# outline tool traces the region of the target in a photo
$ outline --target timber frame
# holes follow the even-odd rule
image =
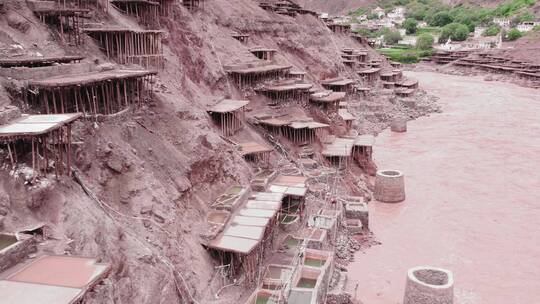
[[[33,172],[39,172],[33,175],[34,180],[39,175],[46,175],[50,164],[54,164],[56,178],[57,176],[71,174],[71,157],[72,153],[71,146],[71,135],[73,122],[82,116],[82,113],[71,113],[73,114],[53,115],[25,115],[19,119],[7,125],[0,127],[0,144],[5,145],[13,168],[20,163],[20,159],[25,152],[31,152]]]

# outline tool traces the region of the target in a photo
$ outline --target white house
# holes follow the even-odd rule
[[[468,39],[463,43],[463,47],[469,49],[484,49],[501,48],[502,46],[502,37],[499,33],[499,35],[492,37],[488,37],[472,38]]]
[[[517,30],[521,32],[527,32],[532,30],[535,26],[540,25],[540,22],[529,21],[527,22],[523,22],[517,25]]]
[[[493,23],[497,24],[498,25],[503,28],[507,29],[510,27],[511,23],[510,19],[509,18],[501,17],[497,17],[493,19]]]

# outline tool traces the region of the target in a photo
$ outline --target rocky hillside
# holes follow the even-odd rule
[[[214,0],[205,4],[203,9],[191,13],[176,0],[169,15],[160,19],[166,34],[164,49],[165,65],[154,84],[155,98],[152,102],[136,110],[103,120],[82,120],[75,125],[75,179],[64,177],[58,180],[49,177],[32,184],[20,171],[12,172],[5,162],[0,178],[0,230],[8,232],[17,232],[29,227],[44,226],[44,238],[38,249],[43,253],[95,256],[114,265],[111,275],[84,298],[84,303],[237,303],[251,291],[237,287],[230,297],[216,300],[210,285],[215,274],[216,263],[201,245],[199,235],[202,231],[210,202],[230,186],[236,184],[247,185],[256,169],[247,164],[229,140],[224,140],[206,112],[207,107],[223,97],[244,98],[252,96],[253,92],[239,91],[227,77],[223,66],[255,60],[247,47],[231,37],[233,30],[251,35],[249,46],[260,45],[278,50],[277,61],[307,72],[307,80],[319,84],[322,79],[340,75],[357,79],[357,75],[344,67],[340,53],[343,47],[364,47],[346,35],[336,36],[316,17],[308,15],[291,17],[263,11],[254,0]],[[58,33],[39,21],[23,0],[5,1],[0,17],[0,55],[8,57],[80,54],[86,57],[84,63],[107,63],[103,54],[89,37],[85,37],[85,44],[78,47],[60,41]],[[142,29],[135,21],[110,7],[107,13],[94,11],[88,23]],[[258,132],[248,127],[233,139],[238,142],[248,140],[265,141]],[[19,104],[18,96],[1,89],[0,96],[3,103]],[[380,99],[390,117],[396,106],[386,97]],[[321,117],[338,127],[341,121],[334,117]],[[4,86],[10,88],[14,85],[10,79],[1,79]],[[299,107],[295,111],[308,116],[307,110]],[[370,50],[370,58],[377,58],[376,52]]]
[[[256,114],[295,114],[299,117],[310,116],[329,125],[333,135],[345,135],[344,121],[339,117],[292,103],[279,107],[269,107],[266,100],[250,88],[241,91],[226,74],[225,67],[256,60],[248,48],[258,46],[276,49],[276,63],[292,65],[295,70],[306,71],[306,80],[320,88],[323,79],[340,76],[361,82],[355,71],[344,66],[341,50],[345,48],[366,48],[370,59],[379,59],[385,69],[391,66],[373,50],[347,35],[334,35],[323,22],[313,15],[286,16],[263,10],[253,0],[212,0],[192,12],[175,0],[168,15],[160,17],[160,27],[164,32],[164,69],[160,70],[153,84],[153,100],[139,107],[109,117],[87,118],[74,124],[74,176],[64,176],[57,181],[52,174],[33,182],[26,173],[30,168],[22,166],[12,171],[5,149],[1,150],[0,191],[0,231],[12,233],[42,226],[43,238],[39,245],[39,253],[94,256],[113,265],[108,278],[87,294],[83,302],[91,304],[130,303],[241,303],[252,290],[234,285],[216,299],[215,277],[218,264],[201,244],[200,234],[204,231],[210,203],[232,185],[247,185],[260,168],[245,161],[234,143],[254,141],[272,146],[262,132],[248,124],[234,137],[226,139],[208,114],[207,109],[223,98],[250,99],[247,122]],[[0,58],[11,58],[68,55],[82,55],[84,64],[114,66],[89,36],[83,36],[84,44],[77,46],[62,41],[58,32],[40,21],[23,0],[0,1]],[[431,102],[423,92],[418,94],[423,101],[416,110],[395,101],[394,91],[377,88],[369,100],[354,96],[349,103],[357,105],[352,133],[373,133],[387,126],[390,118],[398,114],[413,118],[432,111]],[[110,5],[107,11],[93,10],[86,23],[91,26],[125,27],[140,30],[145,28]],[[20,89],[25,83],[0,76],[0,106],[21,105]],[[358,166],[352,166],[343,184],[344,192],[352,195],[367,194],[366,175]],[[269,164],[278,170],[292,168],[298,172],[295,161],[283,153],[274,152]],[[244,45],[230,35],[234,32],[250,34],[249,43]],[[367,120],[361,116],[367,109],[377,109]],[[284,149],[294,153],[294,148],[284,143]],[[315,152],[320,152],[320,146],[313,146]]]

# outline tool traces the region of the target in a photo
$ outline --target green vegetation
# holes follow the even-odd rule
[[[536,0],[511,0],[513,1],[508,1],[499,5],[492,13],[496,16],[500,16],[509,17],[514,15],[523,8],[530,7],[528,6],[533,6],[536,2]]]
[[[391,29],[386,28],[382,28],[379,30],[375,31],[371,31],[367,29],[363,28],[361,28],[355,31],[355,32],[360,35],[369,38],[375,38],[383,36],[383,37],[387,37],[391,40],[388,41],[393,41],[396,37],[397,39],[396,44],[398,40],[402,40],[400,35],[398,39],[397,36],[398,34],[399,36],[399,32],[390,30]]]
[[[516,16],[514,24],[534,19],[534,15],[529,11],[529,7],[535,4],[536,0],[511,0],[501,4],[495,8],[485,8],[467,5],[460,5],[453,7],[444,4],[439,0],[409,0],[397,1],[387,0],[378,2],[393,3],[394,6],[401,5],[405,5],[407,12],[407,18],[412,18],[420,21],[424,21],[433,26],[441,27],[451,23],[460,23],[466,25],[472,33],[477,25],[489,24],[494,17],[507,17]]]
[[[469,30],[467,26],[459,23],[452,23],[443,27],[441,34],[439,38],[439,43],[445,43],[449,38],[454,41],[462,41],[466,40],[469,34]]]
[[[401,39],[402,38],[399,32],[397,31],[391,31],[389,30],[383,35],[385,44],[389,45],[393,45],[398,43]]]
[[[368,12],[368,8],[364,7],[363,8],[359,8],[354,11],[349,11],[348,14],[349,16],[353,16],[358,17],[363,15],[367,13]]]
[[[407,34],[415,34],[417,31],[418,22],[414,19],[412,18],[408,18],[403,22],[402,26],[406,31]]]
[[[453,22],[455,18],[451,15],[449,11],[440,11],[434,15],[430,18],[428,20],[429,25],[434,26],[442,27]]]
[[[382,48],[377,50],[384,55],[389,57],[391,60],[407,64],[420,62],[418,61],[424,57],[430,57],[433,53],[433,49],[425,50],[421,50],[416,48],[412,48],[409,46],[398,45],[391,48]]]
[[[532,6],[536,3],[537,0],[510,0],[500,4],[495,9],[486,9],[478,7],[459,5],[453,8],[447,5],[445,5],[439,0],[379,0],[377,4],[381,7],[387,10],[397,6],[405,6],[407,9],[409,17],[419,20],[426,20],[427,17],[432,16],[439,12],[444,11],[448,12],[452,18],[453,22],[458,22],[461,20],[456,20],[457,15],[466,12],[469,17],[481,17],[487,13],[491,19],[493,16],[508,17],[518,14],[522,10]]]
[[[406,19],[402,25],[408,34],[420,35],[425,34],[440,35],[439,42],[443,43],[450,39],[454,41],[461,41],[466,40],[470,32],[474,32],[476,26],[488,26],[488,29],[484,32],[483,36],[495,36],[502,32],[501,28],[492,22],[494,17],[500,17],[511,18],[513,26],[525,21],[530,21],[536,19],[531,7],[539,0],[508,0],[493,8],[485,8],[468,4],[453,6],[444,4],[442,0],[378,0],[376,5],[383,8],[387,12],[398,6],[403,6],[406,10]],[[385,29],[373,32],[366,30],[359,30],[359,34],[371,38],[383,36],[387,44],[394,45],[399,39],[397,34]],[[514,31],[503,33],[508,40],[517,39],[524,34]],[[349,13],[354,16],[369,13],[369,9],[362,8]],[[424,28],[418,28],[418,21],[426,21],[431,26]],[[369,14],[367,19],[377,19],[377,14]]]
[[[487,28],[483,34],[483,36],[495,36],[501,32],[501,27],[497,25],[492,25],[488,28]]]
[[[375,33],[365,28],[361,28],[359,29],[354,32],[364,37],[373,38],[374,38],[373,34]]]
[[[509,30],[506,36],[506,39],[510,41],[513,41],[522,37],[523,35],[520,31],[514,28],[510,30]]]
[[[410,0],[379,0],[377,3],[377,5],[386,10],[391,9],[397,6],[404,6],[411,2]]]
[[[425,33],[418,36],[416,44],[416,48],[423,51],[432,49],[433,43],[434,43],[434,39],[432,35],[430,34]]]
[[[434,35],[439,35],[441,31],[441,28],[437,27],[431,27],[427,26],[429,27],[419,28],[418,28],[416,33],[419,35],[422,34],[426,33]]]
[[[515,24],[517,24],[528,21],[534,21],[535,17],[534,15],[527,11],[516,16],[512,19],[512,23]]]

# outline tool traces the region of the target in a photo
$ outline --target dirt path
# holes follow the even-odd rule
[[[485,82],[478,78],[452,76],[433,73],[411,73],[410,76],[418,78],[425,89],[439,97],[444,112],[410,122],[408,133],[400,134],[385,132],[377,139],[374,156],[379,167],[403,170],[406,176],[407,201],[392,205],[373,202],[370,206],[370,222],[372,230],[383,244],[356,255],[356,262],[350,266],[350,279],[359,281],[358,297],[366,303],[401,303],[407,268],[419,265],[434,265],[454,270],[456,303],[481,303],[496,304],[519,303],[540,303],[540,91],[497,82]]]

